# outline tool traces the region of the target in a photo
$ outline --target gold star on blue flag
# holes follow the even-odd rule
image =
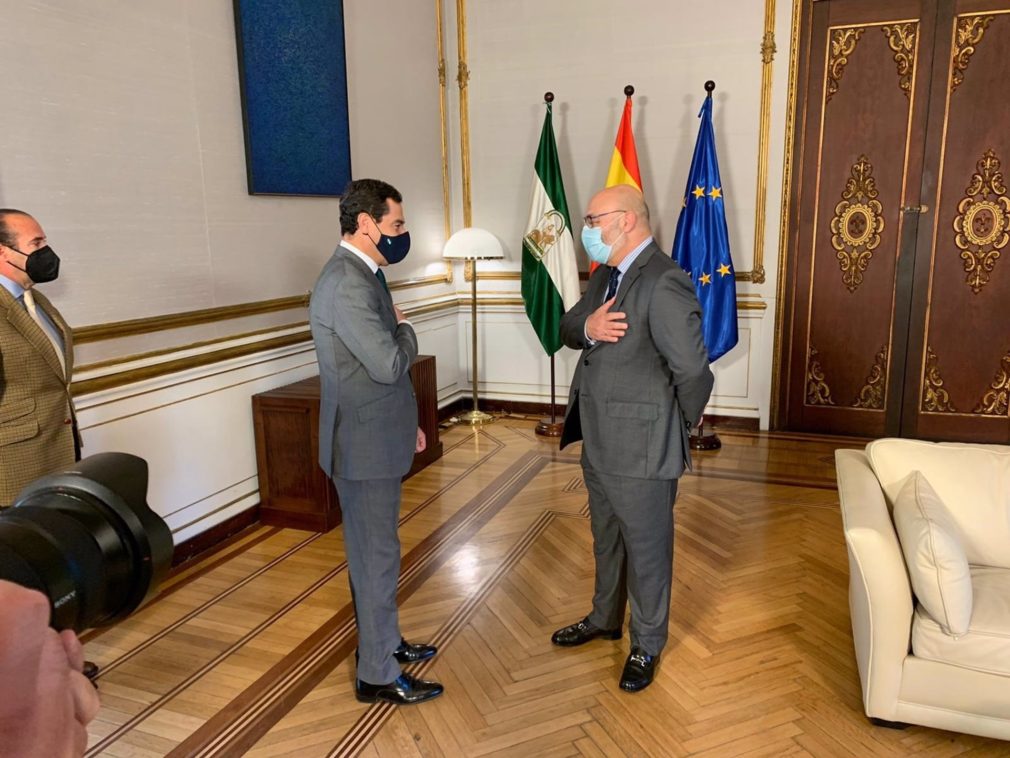
[[[702,309],[703,334],[710,361],[714,361],[732,349],[738,342],[735,278],[730,252],[725,212],[725,199],[718,166],[712,117],[712,96],[708,94],[699,115],[701,123],[685,191],[686,200],[679,217],[672,254],[679,264],[692,278]]]

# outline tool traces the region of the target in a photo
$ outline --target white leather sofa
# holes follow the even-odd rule
[[[835,454],[840,499],[850,566],[849,600],[855,649],[866,715],[876,723],[894,726],[914,724],[1010,740],[1010,447],[884,439],[868,444],[865,451],[839,450]]]

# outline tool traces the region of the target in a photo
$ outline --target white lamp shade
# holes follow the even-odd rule
[[[495,235],[484,229],[470,227],[459,230],[448,239],[443,250],[443,258],[450,259],[474,260],[481,259],[500,259],[504,257],[502,245]]]

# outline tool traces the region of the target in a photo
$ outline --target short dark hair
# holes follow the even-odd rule
[[[30,214],[24,212],[16,209],[0,208],[0,245],[16,249],[17,240],[15,234],[9,227],[7,223],[7,217],[16,215],[30,217]]]
[[[391,199],[397,203],[402,203],[402,196],[396,188],[384,181],[372,179],[362,179],[349,182],[340,200],[340,226],[342,235],[355,233],[358,228],[357,216],[363,212],[380,222],[389,210],[387,201]]]

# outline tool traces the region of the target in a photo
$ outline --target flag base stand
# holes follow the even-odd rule
[[[557,438],[561,436],[563,431],[564,423],[555,421],[551,418],[541,418],[535,429],[536,435],[551,438]]]
[[[689,439],[689,445],[692,450],[706,451],[719,450],[722,446],[722,442],[714,432],[706,434],[704,426],[704,418],[703,416],[696,430],[697,431],[691,433]]]
[[[715,433],[704,435],[696,435],[692,434],[690,438],[690,447],[692,450],[709,451],[721,449],[722,445],[720,438]]]

